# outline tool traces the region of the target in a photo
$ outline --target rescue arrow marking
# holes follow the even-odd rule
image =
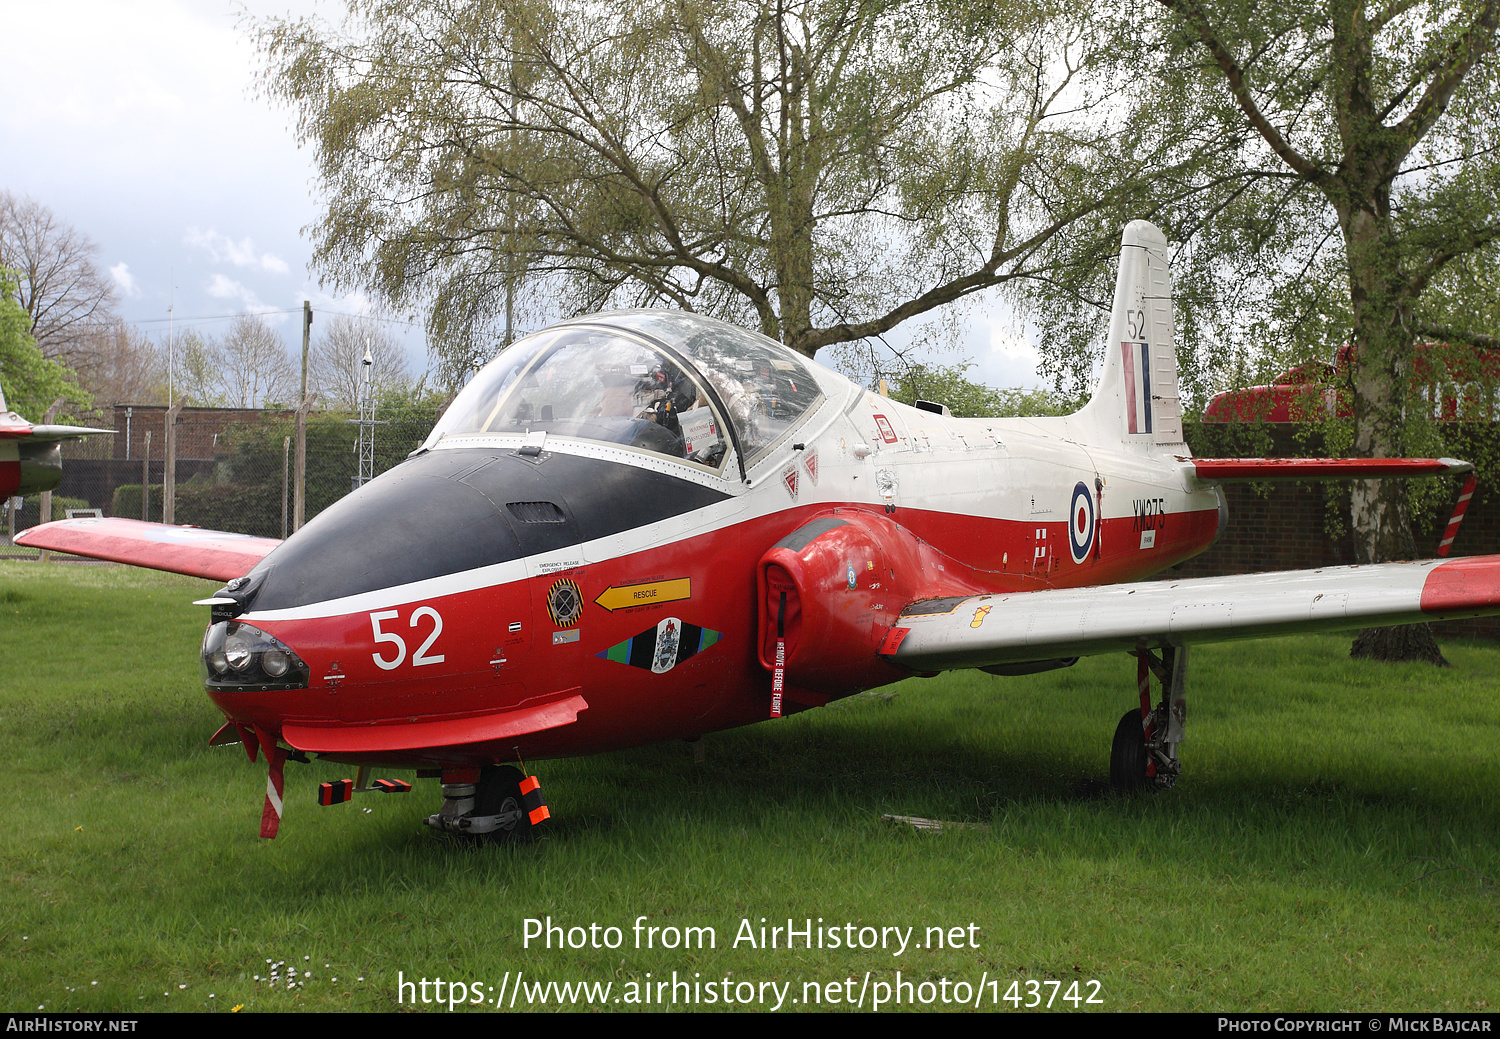
[[[690,577],[631,585],[607,587],[596,599],[595,603],[610,612],[625,608],[669,602],[691,598]]]

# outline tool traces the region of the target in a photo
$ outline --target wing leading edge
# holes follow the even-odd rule
[[[1295,633],[1379,626],[1500,614],[1500,555],[1140,583],[929,600],[907,606],[881,648],[883,659],[918,672],[968,668],[1132,650],[1141,646],[1184,645]]]
[[[262,558],[282,543],[278,540],[220,531],[118,518],[81,518],[40,524],[16,535],[15,544],[58,551],[192,576],[227,581],[248,573]]]

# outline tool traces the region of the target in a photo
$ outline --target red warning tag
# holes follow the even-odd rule
[[[523,796],[523,804],[527,812],[530,823],[534,826],[550,818],[550,811],[541,794],[539,781],[535,775],[525,777],[519,785],[519,789]]]
[[[910,628],[893,626],[888,633],[880,650],[880,655],[894,655],[905,638],[909,634]]]
[[[775,666],[773,672],[772,695],[770,710],[770,718],[778,718],[782,716],[782,706],[784,694],[785,654],[785,640],[779,638],[776,643],[776,649]]]

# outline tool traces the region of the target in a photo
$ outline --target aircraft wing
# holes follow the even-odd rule
[[[14,425],[0,425],[0,439],[25,439],[33,442],[74,439],[82,439],[88,435],[111,434],[116,430],[62,425],[33,425],[25,423]]]
[[[1141,646],[1184,645],[1302,632],[1370,627],[1500,614],[1500,555],[1293,571],[935,599],[909,604],[892,628],[879,652],[884,659],[917,672],[986,667],[1131,650]]]
[[[247,573],[281,541],[248,535],[120,518],[78,518],[41,524],[17,534],[15,544],[57,551],[204,578],[227,581]]]
[[[57,425],[35,425],[6,410],[4,398],[0,393],[0,499],[15,495],[43,493],[56,488],[61,480],[62,464],[59,442],[115,431],[88,427]]]

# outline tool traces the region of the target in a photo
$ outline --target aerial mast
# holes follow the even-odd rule
[[[373,357],[367,340],[364,355],[361,361],[358,380],[359,436],[357,447],[358,459],[358,472],[353,481],[353,489],[358,489],[374,477],[374,426],[387,423],[374,420],[375,404],[372,391]]]

